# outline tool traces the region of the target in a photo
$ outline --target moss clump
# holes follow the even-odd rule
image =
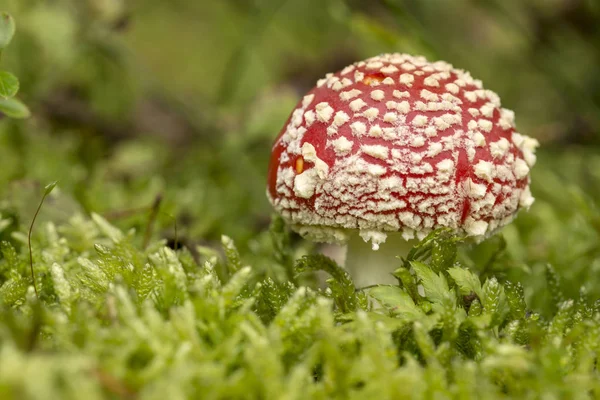
[[[482,282],[479,276],[455,261],[458,239],[438,230],[422,241],[395,272],[400,284],[357,290],[346,272],[325,256],[310,255],[291,261],[291,247],[281,224],[277,219],[271,229],[272,262],[292,261],[296,275],[277,282],[245,264],[231,239],[223,237],[223,255],[193,256],[189,249],[174,250],[156,241],[145,250],[136,244],[136,233],[123,233],[96,214],[89,218],[75,216],[60,226],[49,222],[35,236],[33,248],[39,299],[33,293],[26,245],[14,248],[22,234],[15,233],[13,243],[2,241],[0,268],[0,393],[3,398],[173,398],[454,398],[538,398],[544,396],[571,398],[594,398],[600,395],[600,380],[595,366],[600,349],[600,310],[582,295],[575,300],[561,300],[554,315],[544,318],[527,309],[522,286],[491,277]],[[326,289],[305,286],[314,270],[329,273]]]

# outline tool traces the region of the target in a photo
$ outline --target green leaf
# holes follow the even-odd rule
[[[96,213],[91,214],[92,219],[100,231],[116,243],[123,240],[124,236],[122,232],[117,228],[112,225],[103,217]]]
[[[394,315],[398,315],[410,321],[417,320],[425,315],[421,309],[417,306],[415,304],[409,294],[397,286],[378,286],[368,290],[368,294],[380,303]]]
[[[282,284],[275,282],[272,278],[268,277],[256,286],[256,311],[263,321],[268,322],[274,319],[277,314],[281,309],[285,305],[296,290],[295,286],[290,281]]]
[[[139,300],[144,300],[154,289],[156,285],[156,281],[154,268],[148,263],[146,263],[143,268],[140,268],[137,273],[136,289]]]
[[[30,117],[31,113],[27,106],[20,101],[14,98],[0,98],[0,113],[1,113],[11,118],[22,119]]]
[[[404,261],[404,266],[408,268],[408,264],[412,261],[425,261],[431,258],[431,265],[434,270],[439,271],[444,270],[452,265],[456,257],[457,247],[457,243],[464,239],[454,236],[448,228],[442,228],[432,232],[412,248]]]
[[[222,235],[221,240],[224,252],[227,259],[227,268],[231,276],[243,268],[239,252],[234,243],[232,239],[225,235]]]
[[[563,302],[558,305],[558,311],[548,326],[547,335],[548,338],[561,338],[565,333],[568,328],[570,328],[574,309],[574,301],[570,299]]]
[[[457,252],[457,247],[456,242],[450,239],[446,238],[439,238],[433,242],[432,247],[431,256],[431,260],[430,264],[434,270],[438,271],[442,271],[446,270],[452,266],[456,258]]]
[[[403,327],[407,325],[405,320],[399,318],[381,314],[376,312],[368,312],[367,314],[370,321],[380,324],[383,324],[388,331],[391,332]],[[351,313],[343,316],[347,318],[347,323],[353,323],[356,319],[357,313]]]
[[[415,322],[413,326],[413,330],[414,338],[423,356],[427,361],[432,363],[436,363],[435,352],[436,347],[434,342],[424,326],[420,322]]]
[[[414,301],[417,303],[419,302],[420,298],[415,277],[411,274],[409,269],[402,266],[393,272],[393,276],[397,278],[401,284],[400,286],[404,288]]]
[[[284,266],[289,272],[293,270],[293,261],[292,252],[290,246],[290,233],[285,224],[285,223],[280,215],[274,213],[269,230],[270,237],[273,244],[273,256],[277,262]],[[293,275],[293,271],[292,273],[289,275]]]
[[[9,72],[0,70],[0,97],[6,99],[14,97],[18,93],[19,87],[19,81],[17,77]]]
[[[241,293],[252,277],[252,268],[248,266],[241,268],[236,272],[222,289],[222,295],[226,305],[228,306],[233,304],[235,298]]]
[[[505,288],[505,292],[510,310],[510,316],[515,319],[524,318],[526,310],[526,305],[524,295],[524,289],[520,283],[514,284],[508,281],[504,283]]]
[[[11,41],[14,35],[16,29],[16,25],[14,19],[10,14],[6,13],[0,13],[0,51],[7,47]]]
[[[470,271],[464,268],[454,267],[447,270],[449,274],[458,286],[462,295],[468,295],[474,292],[477,296],[481,298],[482,294],[482,290],[480,281],[477,275],[474,274]]]
[[[546,271],[546,277],[548,289],[552,297],[552,299],[555,305],[562,303],[566,299],[562,290],[560,278],[553,266],[547,263],[545,273]]]
[[[13,305],[18,302],[23,300],[25,296],[27,289],[28,285],[25,279],[23,279],[20,275],[16,275],[12,278],[3,283],[0,287],[0,304],[3,303],[9,305]]]
[[[17,270],[19,265],[19,261],[17,253],[15,247],[11,243],[3,240],[0,244],[0,251],[5,261],[5,265],[0,264],[0,273],[11,270]]]
[[[330,287],[333,299],[336,305],[342,313],[356,310],[359,305],[359,299],[356,293],[355,286],[349,274],[332,260],[324,255],[319,254],[304,256],[296,262],[295,268],[298,273],[310,271],[324,271],[333,277],[327,281]]]
[[[529,333],[527,329],[527,322],[523,319],[515,319],[506,325],[504,329],[504,334],[508,337],[514,342],[518,344],[524,345],[528,344],[529,340]]]
[[[471,304],[469,308],[468,315],[471,316],[476,317],[481,315],[482,311],[482,307],[480,302],[479,299],[475,299]]]
[[[450,305],[454,306],[456,302],[455,296],[450,292],[446,278],[441,274],[436,274],[430,267],[423,263],[416,261],[412,261],[411,264],[422,284],[427,298],[434,303]]]
[[[504,289],[495,277],[492,277],[485,282],[482,288],[483,297],[481,297],[484,314],[489,314],[492,318],[492,323],[499,324],[504,310],[505,300]]]

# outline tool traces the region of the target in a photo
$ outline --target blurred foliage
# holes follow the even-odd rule
[[[256,397],[397,397],[398,387],[418,398],[442,393],[456,397],[597,397],[598,315],[600,280],[600,5],[596,0],[430,0],[170,0],[5,0],[0,7],[14,16],[17,32],[2,53],[0,68],[19,79],[17,98],[32,110],[29,120],[16,120],[5,116],[26,116],[27,109],[0,101],[0,242],[0,394],[4,398],[132,397],[192,397],[201,391],[217,398]],[[515,110],[519,130],[543,142],[531,181],[536,203],[500,234],[478,245],[456,245],[457,238],[438,237],[436,248],[419,247],[405,261],[389,260],[399,284],[353,294],[352,280],[328,259],[306,255],[312,247],[286,231],[278,219],[268,231],[271,210],[265,197],[265,177],[271,144],[298,98],[323,75],[380,52],[406,52],[444,60],[469,71],[502,97],[503,106]],[[32,236],[39,301],[32,295],[26,244],[27,230],[47,182],[60,181],[42,209]],[[313,271],[321,268],[336,278],[320,291]],[[0,25],[0,44],[8,33]]]
[[[18,93],[20,84],[18,78],[10,72],[0,69],[0,113],[8,117],[15,118],[26,118],[31,114],[26,106],[15,97]],[[0,61],[3,52],[10,43],[15,34],[16,26],[14,19],[9,13],[0,13]]]

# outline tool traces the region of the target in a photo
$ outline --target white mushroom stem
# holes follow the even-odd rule
[[[378,250],[374,252],[371,242],[367,243],[362,237],[357,234],[353,234],[345,245],[327,245],[323,248],[322,253],[333,259],[340,265],[344,266],[350,274],[357,288],[363,287],[375,284],[394,284],[398,281],[392,276],[392,272],[401,266],[401,260],[397,257],[406,257],[411,248],[419,241],[415,240],[406,241],[400,234],[388,234],[387,240],[379,246]]]

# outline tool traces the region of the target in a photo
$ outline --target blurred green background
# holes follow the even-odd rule
[[[43,185],[59,179],[60,193],[50,199],[41,218],[59,220],[75,219],[78,213],[99,212],[121,227],[146,230],[149,208],[159,195],[163,200],[153,236],[175,241],[174,217],[177,221],[179,241],[190,247],[215,244],[223,233],[233,237],[247,257],[257,259],[259,268],[270,268],[260,262],[271,211],[265,196],[265,177],[271,144],[298,99],[325,73],[335,71],[352,62],[384,52],[405,52],[443,60],[466,70],[500,95],[504,107],[515,110],[518,130],[539,140],[542,145],[532,179],[536,204],[500,235],[476,247],[467,247],[460,258],[470,267],[522,281],[531,294],[545,284],[545,264],[552,263],[562,278],[568,294],[575,295],[582,285],[596,297],[600,296],[600,214],[597,208],[600,195],[600,2],[594,0],[272,0],[3,0],[0,8],[13,14],[18,24],[16,37],[3,55],[1,66],[21,78],[20,99],[30,106],[34,117],[24,121],[0,119],[0,214],[13,218],[13,225],[0,230],[0,239],[9,238],[11,232],[28,223],[40,198]],[[532,307],[546,303],[546,298],[529,298]]]

